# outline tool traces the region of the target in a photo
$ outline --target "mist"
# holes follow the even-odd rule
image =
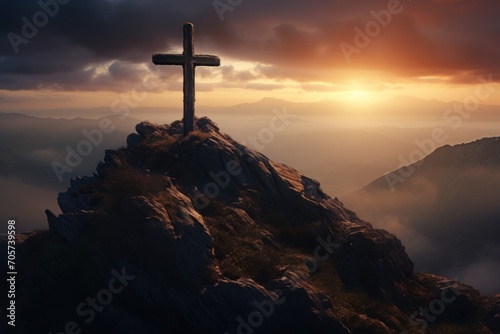
[[[27,231],[39,230],[48,228],[47,220],[44,212],[48,208],[56,214],[61,213],[57,204],[57,191],[31,186],[27,183],[1,177],[0,180],[0,189],[2,200],[2,209],[0,212],[0,219],[3,223],[9,220],[15,220],[17,228],[20,232]]]
[[[500,250],[497,246],[500,241],[500,171],[493,167],[473,167],[451,166],[447,168],[436,167],[432,170],[418,171],[415,176],[408,178],[405,183],[394,191],[384,188],[377,182],[361,190],[341,197],[343,202],[363,219],[372,223],[375,227],[385,229],[401,239],[409,255],[415,263],[416,270],[430,272],[446,276],[453,279],[457,278],[480,289],[483,294],[500,293]]]

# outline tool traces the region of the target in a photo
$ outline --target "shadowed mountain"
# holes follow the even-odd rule
[[[466,144],[440,147],[424,159],[412,165],[404,167],[376,180],[361,190],[343,197],[344,201],[354,208],[363,217],[373,222],[377,227],[384,228],[398,235],[404,242],[415,261],[418,269],[459,278],[487,293],[500,293],[500,205],[500,138],[486,138]]]
[[[63,213],[58,216],[47,210],[49,231],[18,236],[18,290],[17,299],[18,333],[57,332],[70,329],[94,333],[237,333],[415,333],[427,328],[427,333],[497,333],[499,329],[499,297],[482,297],[472,287],[437,276],[413,272],[413,265],[400,241],[392,234],[376,229],[322,191],[318,182],[285,165],[273,162],[261,154],[240,144],[224,133],[210,120],[204,118],[197,121],[198,130],[183,138],[181,122],[160,126],[145,122],[136,126],[137,133],[128,137],[127,148],[106,152],[104,162],[99,164],[96,176],[73,179],[68,191],[59,195],[58,202]]]

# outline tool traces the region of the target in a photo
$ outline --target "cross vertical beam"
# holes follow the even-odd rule
[[[185,136],[190,132],[194,130],[195,125],[194,121],[195,115],[195,68],[193,60],[194,54],[194,25],[186,23],[183,28],[184,42],[184,53],[187,60],[183,66],[184,76],[183,90],[184,92],[184,112],[183,116],[184,128],[184,134]]]
[[[220,60],[217,56],[205,55],[196,55],[194,52],[194,25],[190,22],[186,22],[183,27],[183,55],[173,54],[155,54],[152,56],[152,60],[155,65],[183,65],[183,87],[184,101],[183,124],[183,128],[184,136],[187,136],[195,127],[195,66],[220,66]]]

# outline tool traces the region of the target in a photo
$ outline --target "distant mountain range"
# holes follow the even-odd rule
[[[394,171],[376,180],[357,192],[341,197],[345,202],[356,210],[362,217],[374,222],[376,226],[388,229],[400,237],[415,260],[417,269],[460,278],[469,283],[481,287],[484,292],[500,292],[500,137],[480,139],[470,143],[452,146],[447,145],[439,148],[422,160]],[[474,277],[473,273],[482,272],[484,275]]]
[[[304,102],[298,103],[285,100],[266,97],[258,101],[222,107],[218,106],[197,106],[197,115],[202,116],[208,116],[215,119],[220,115],[233,115],[250,117],[272,115],[272,110],[276,108],[281,109],[286,108],[289,112],[301,117],[314,117],[323,116],[336,117],[338,121],[347,122],[355,118],[355,126],[384,126],[415,127],[425,125],[432,121],[433,126],[441,125],[446,126],[445,113],[459,102],[444,102],[436,100],[425,100],[412,97],[401,96],[378,102],[355,104],[345,101],[326,100],[314,102]],[[73,118],[80,117],[97,119],[112,114],[112,109],[108,107],[84,109],[80,108],[24,111],[19,112],[31,116],[61,118]],[[145,107],[129,108],[129,117],[142,120],[146,119],[158,123],[163,123],[179,119],[182,114],[182,103],[177,107]],[[470,125],[480,123],[496,121],[500,121],[500,106],[481,104],[476,107],[464,121]],[[450,114],[448,118],[454,115]]]

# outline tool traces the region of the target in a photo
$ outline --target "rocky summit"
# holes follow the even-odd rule
[[[413,271],[413,264],[400,241],[391,233],[376,229],[322,191],[318,182],[285,165],[271,161],[263,155],[234,141],[206,117],[196,120],[197,130],[184,137],[181,121],[164,126],[143,122],[136,126],[137,133],[129,135],[126,148],[107,151],[94,176],[74,179],[69,189],[57,197],[62,215],[47,211],[49,230],[19,236],[18,261],[17,333],[191,333],[195,334],[274,333],[500,333],[500,296],[483,297],[471,287],[445,278]]]

